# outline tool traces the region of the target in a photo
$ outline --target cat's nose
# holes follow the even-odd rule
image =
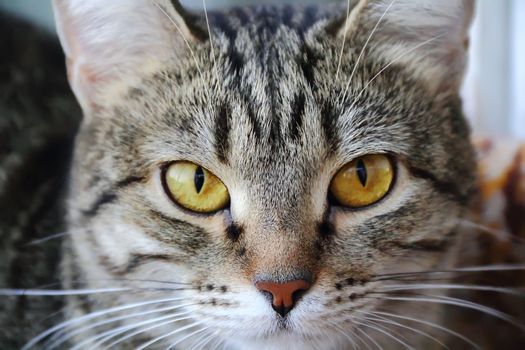
[[[284,317],[292,310],[296,303],[303,294],[310,289],[311,283],[302,279],[295,280],[284,283],[279,283],[268,281],[263,281],[256,283],[256,288],[263,292],[269,293],[273,296],[272,306],[275,311],[283,317]]]

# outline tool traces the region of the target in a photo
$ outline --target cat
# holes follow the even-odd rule
[[[521,320],[463,297],[476,288],[514,298],[524,296],[518,289],[464,284],[474,273],[494,270],[520,271],[519,265],[493,265],[464,269],[458,267],[478,245],[470,242],[469,228],[464,225],[476,191],[476,158],[459,96],[468,47],[468,30],[475,4],[469,0],[359,0],[340,4],[303,7],[282,5],[239,8],[197,16],[186,11],[177,0],[127,0],[109,1],[53,0],[57,28],[66,57],[69,82],[84,114],[76,139],[66,200],[67,230],[61,246],[60,289],[33,290],[36,295],[47,292],[65,302],[64,321],[26,339],[25,348],[222,349],[487,348],[494,344],[506,349],[525,345]],[[510,337],[462,331],[454,305],[486,314]]]

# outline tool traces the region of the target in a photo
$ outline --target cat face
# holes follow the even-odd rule
[[[130,0],[104,4],[100,1],[55,1],[58,26],[68,60],[70,80],[86,116],[78,137],[69,198],[71,239],[65,253],[65,280],[86,280],[91,288],[102,283],[131,288],[129,293],[98,297],[87,304],[108,308],[170,298],[168,311],[165,303],[139,306],[156,326],[139,335],[160,344],[198,345],[198,341],[223,342],[234,348],[333,347],[351,342],[344,330],[359,326],[364,311],[404,307],[381,297],[390,282],[386,274],[432,269],[449,263],[457,231],[455,227],[471,192],[474,166],[468,131],[458,96],[471,4],[467,1],[429,1],[417,7],[413,2],[361,1],[346,5],[304,8],[269,7],[210,14],[210,34],[203,19],[190,17],[177,3]],[[363,187],[356,196],[352,187],[359,181]],[[122,319],[122,323],[132,325],[136,320]],[[374,175],[383,186],[374,187]]]

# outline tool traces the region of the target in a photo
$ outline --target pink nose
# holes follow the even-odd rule
[[[296,280],[284,283],[277,283],[268,281],[264,281],[256,283],[256,288],[261,291],[269,293],[272,295],[273,299],[272,305],[273,309],[283,317],[291,311],[295,304],[301,296],[303,294],[310,289],[311,283],[305,280]]]

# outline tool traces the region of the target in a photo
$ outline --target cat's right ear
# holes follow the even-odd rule
[[[95,107],[102,104],[132,82],[133,78],[139,76],[139,72],[152,70],[162,62],[185,53],[192,44],[206,39],[204,34],[193,27],[188,15],[184,11],[177,0],[53,0],[53,4],[58,34],[66,55],[69,79],[73,90],[86,115]]]

